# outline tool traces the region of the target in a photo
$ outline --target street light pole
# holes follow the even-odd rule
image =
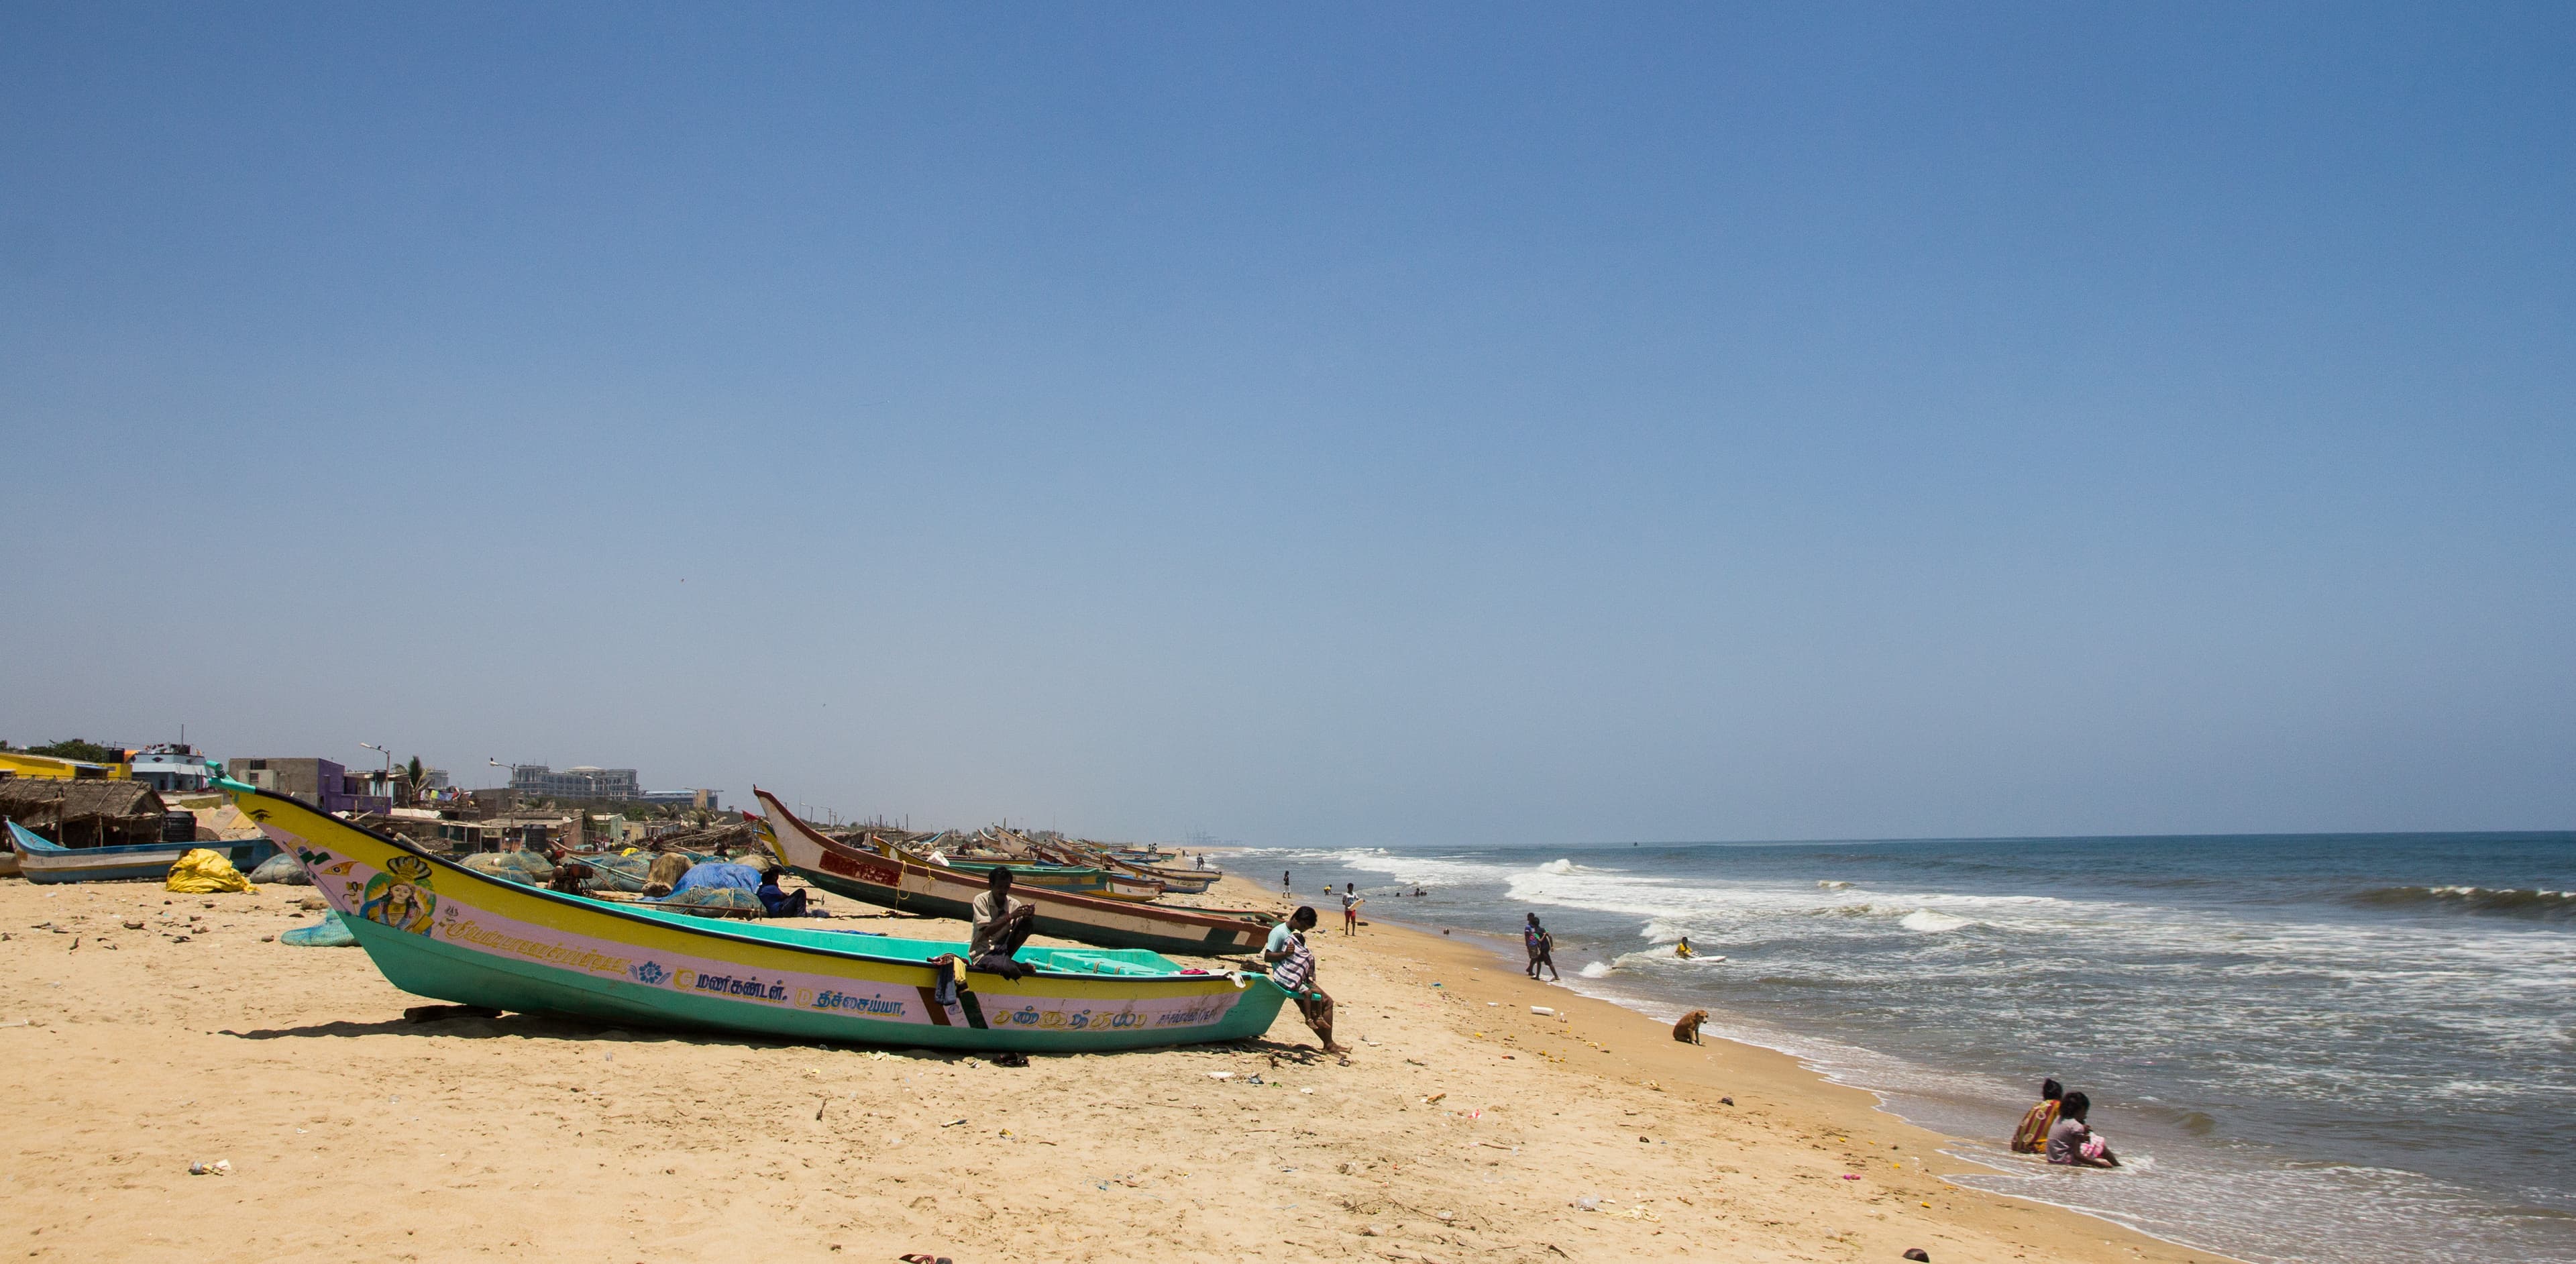
[[[385,795],[390,806],[394,797],[392,790],[391,757],[389,748],[378,744],[362,742],[358,744],[363,748],[376,751],[384,757],[385,765],[379,784],[384,787]]]

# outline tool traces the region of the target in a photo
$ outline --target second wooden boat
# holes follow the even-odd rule
[[[766,814],[757,835],[791,869],[827,891],[883,907],[961,919],[971,919],[973,899],[987,890],[986,878],[867,849],[830,838],[794,816],[772,794],[754,788]],[[1262,946],[1277,915],[1251,910],[1208,910],[1125,901],[1015,887],[1014,896],[1036,906],[1036,932],[1108,947],[1145,949],[1165,953],[1221,955],[1255,952]]]
[[[236,869],[246,874],[278,851],[266,838],[229,841],[170,842],[96,847],[64,848],[11,821],[7,823],[8,841],[23,876],[36,883],[63,883],[164,878],[177,860],[188,851],[202,847],[225,855]]]

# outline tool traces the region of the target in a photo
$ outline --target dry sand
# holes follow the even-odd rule
[[[1719,1042],[1687,1047],[1651,1019],[1534,982],[1467,942],[1384,926],[1315,935],[1324,986],[1339,998],[1349,1066],[1321,1056],[1291,1006],[1261,1044],[1037,1059],[1021,1070],[963,1057],[636,1031],[517,1015],[418,1023],[360,950],[293,948],[264,938],[309,921],[302,886],[199,898],[132,883],[47,887],[0,879],[0,1048],[16,1084],[0,1155],[0,1257],[73,1260],[891,1260],[908,1251],[981,1261],[1334,1259],[1359,1261],[1894,1260],[1918,1246],[1935,1261],[2218,1260],[2072,1213],[1947,1186],[1941,1140],[1769,1051]],[[1265,904],[1277,898],[1231,880],[1208,903]],[[957,938],[963,924],[921,920],[913,935]],[[231,1175],[190,1177],[190,1161],[220,1159]]]

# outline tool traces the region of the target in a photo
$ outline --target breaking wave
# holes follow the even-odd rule
[[[2350,898],[2352,903],[2370,907],[2437,910],[2550,919],[2576,916],[2576,892],[2523,888],[2484,888],[2473,886],[2394,886],[2369,889]]]

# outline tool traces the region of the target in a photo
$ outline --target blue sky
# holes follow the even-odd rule
[[[488,760],[639,766],[648,780],[954,824],[1006,817],[1113,835],[1374,844],[2268,830],[2566,828],[2575,823],[2576,425],[2576,18],[2563,6],[1317,8],[1290,14],[1217,7],[372,7],[360,10],[0,6],[0,397],[13,577],[0,738],[201,739],[219,754],[363,756],[373,740],[471,775]]]

